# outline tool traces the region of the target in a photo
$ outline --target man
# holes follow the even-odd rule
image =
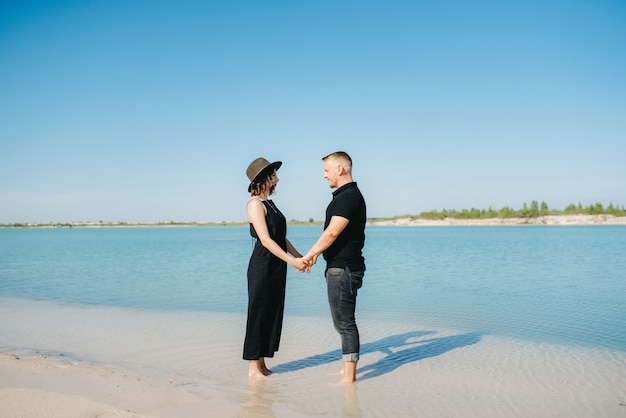
[[[341,336],[343,365],[341,383],[352,383],[356,381],[356,369],[359,358],[360,344],[359,335],[355,317],[357,290],[361,287],[365,269],[364,258],[361,254],[365,239],[366,205],[363,197],[352,177],[352,160],[347,153],[340,151],[324,157],[324,176],[332,189],[336,189],[333,193],[333,199],[327,207],[324,230],[322,234],[303,259],[310,266],[316,263],[318,257],[322,252],[327,263],[325,273],[329,304],[334,327]]]

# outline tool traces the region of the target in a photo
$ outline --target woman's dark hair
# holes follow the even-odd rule
[[[250,184],[248,190],[252,196],[257,196],[262,194],[267,186],[268,182],[271,178],[274,173],[275,169],[273,166],[269,166],[255,177],[255,178]],[[273,195],[275,191],[275,185],[272,185],[269,191],[269,195]]]

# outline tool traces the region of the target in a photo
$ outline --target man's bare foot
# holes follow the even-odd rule
[[[343,377],[338,383],[339,384],[351,384],[356,383],[356,377],[350,378]]]
[[[347,361],[343,363],[343,368],[341,374],[342,377],[339,383],[341,384],[350,383],[356,383],[356,373],[357,361]]]

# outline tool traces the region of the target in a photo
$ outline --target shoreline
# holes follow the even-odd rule
[[[448,218],[441,220],[429,220],[410,217],[410,216],[391,219],[368,221],[368,225],[373,226],[522,226],[526,225],[533,226],[583,226],[606,225],[626,225],[626,217],[617,217],[613,215],[548,215],[530,218],[499,218],[477,219],[464,219]]]
[[[405,216],[390,218],[373,218],[367,220],[366,226],[522,226],[526,225],[541,226],[569,225],[574,226],[613,225],[626,225],[626,216],[619,217],[614,215],[604,214],[596,215],[548,215],[533,217],[528,217],[469,219],[447,218],[440,220],[432,220],[420,218],[413,216]],[[53,223],[41,224],[37,223],[15,224],[0,224],[0,229],[32,229],[85,228],[145,228],[208,227],[241,226],[246,226],[250,224],[244,221],[214,222],[202,221],[200,222],[146,222],[128,223],[124,222],[114,223],[71,222],[63,223]],[[306,222],[293,220],[286,223],[290,226],[324,225],[321,221]]]

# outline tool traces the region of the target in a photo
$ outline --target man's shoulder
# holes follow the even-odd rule
[[[356,193],[361,194],[360,190],[356,182],[351,182],[342,186],[335,190],[334,195],[337,196],[345,194],[351,194]]]
[[[364,199],[363,195],[357,185],[355,181],[354,183],[349,183],[350,187],[346,189],[346,195],[352,196],[352,198],[356,197],[358,199],[363,201],[364,203]]]
[[[347,218],[351,218],[357,211],[364,210],[366,205],[363,196],[356,186],[342,189],[341,193],[337,194],[329,206],[329,213],[332,215],[338,215]]]

